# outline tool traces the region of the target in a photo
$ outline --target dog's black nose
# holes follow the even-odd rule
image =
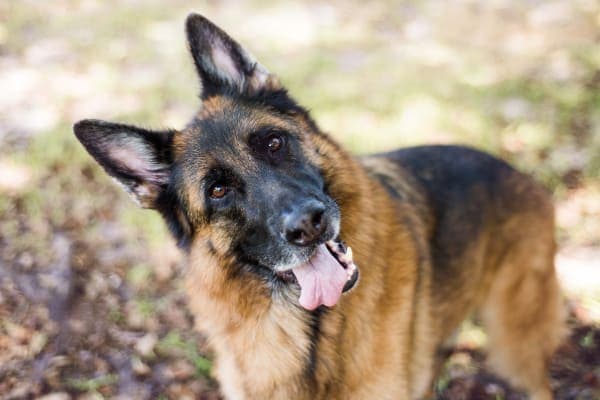
[[[307,246],[316,242],[327,227],[327,222],[325,216],[325,207],[321,202],[311,201],[298,208],[291,213],[285,216],[284,221],[284,234],[287,241],[296,245],[303,246]]]

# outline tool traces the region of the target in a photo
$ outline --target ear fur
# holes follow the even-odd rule
[[[176,191],[173,183],[179,170],[173,165],[172,144],[174,131],[152,131],[127,125],[107,122],[98,120],[82,120],[74,125],[74,133],[86,149],[105,170],[112,177],[123,186],[138,204],[145,208],[151,208],[156,210],[162,215],[180,247],[185,248],[189,245],[192,233],[190,221],[181,209]]]
[[[170,149],[173,136],[173,131],[157,132],[126,125],[113,123],[97,120],[82,120],[74,125],[74,133],[87,150],[106,171],[109,175],[116,179],[134,199],[138,203],[145,208],[156,208],[156,201],[169,183],[172,158]]]
[[[202,83],[202,99],[206,98],[218,93],[226,92],[235,94],[254,95],[267,90],[277,90],[281,88],[277,78],[253,58],[251,54],[222,30],[200,14],[190,14],[186,21],[186,32],[191,53],[198,73]]]

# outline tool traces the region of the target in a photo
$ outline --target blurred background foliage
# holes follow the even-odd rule
[[[95,356],[103,345],[135,347],[133,374],[150,374],[143,365],[158,366],[154,353],[184,350],[192,376],[205,375],[208,361],[187,345],[195,339],[176,278],[181,261],[157,214],[137,209],[92,161],[72,135],[71,125],[81,118],[101,118],[152,127],[183,127],[197,109],[199,85],[184,39],[183,22],[188,12],[201,12],[236,38],[283,81],[300,103],[308,107],[322,128],[357,154],[416,144],[461,143],[484,149],[531,173],[554,192],[557,203],[558,268],[569,295],[581,307],[580,316],[589,321],[600,321],[600,3],[594,0],[531,0],[309,1],[297,2],[249,1],[67,0],[5,0],[0,3],[0,322],[0,378],[17,376],[14,367],[50,368],[59,356],[81,358],[58,368],[57,383],[68,375],[74,391],[106,396],[118,389],[101,389],[125,380],[116,367],[120,359]],[[20,388],[18,379],[0,384],[0,393],[37,393],[53,387],[52,379],[40,374],[38,380]],[[93,332],[99,336],[96,344],[75,341],[92,353],[70,355],[74,333]],[[156,394],[171,388],[164,382],[143,390]],[[114,333],[111,328],[134,332],[129,340]],[[211,382],[191,393],[203,393]],[[68,334],[60,327],[67,321]]]

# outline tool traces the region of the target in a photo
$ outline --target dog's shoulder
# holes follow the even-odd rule
[[[521,173],[512,167],[505,161],[486,153],[466,146],[448,145],[406,147],[392,152],[376,154],[362,158],[364,164],[374,177],[381,181],[393,197],[401,199],[407,197],[398,182],[404,182],[404,188],[409,187],[412,193],[416,192],[420,193],[436,215],[443,215],[450,208],[470,207],[475,212],[479,210],[491,211],[495,208],[489,204],[501,202],[505,203],[524,198],[523,192],[535,193],[537,199],[548,197],[548,193],[529,176]]]

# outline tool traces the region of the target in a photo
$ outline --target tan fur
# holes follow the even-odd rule
[[[228,265],[235,261],[224,256],[228,245],[227,227],[205,225],[195,234],[190,253],[186,284],[190,304],[199,330],[206,334],[216,354],[215,374],[227,399],[422,399],[430,390],[439,361],[438,350],[470,313],[479,312],[490,333],[492,365],[515,385],[530,391],[537,400],[550,399],[546,365],[561,336],[561,302],[552,259],[554,252],[552,208],[546,196],[528,181],[505,182],[506,190],[514,191],[514,202],[526,204],[499,230],[481,236],[464,256],[464,272],[448,283],[434,280],[428,246],[433,224],[433,217],[424,197],[406,172],[394,164],[375,158],[354,159],[324,134],[308,131],[311,125],[300,117],[289,119],[268,116],[268,110],[251,111],[247,123],[253,127],[263,124],[304,129],[306,133],[303,143],[305,155],[322,168],[331,195],[339,205],[342,217],[341,237],[352,247],[361,276],[357,287],[321,316],[319,340],[312,351],[310,340],[310,316],[285,298],[272,296],[258,278],[248,271],[233,275]],[[384,175],[406,198],[395,202],[374,177]],[[201,113],[205,117],[229,106],[223,99],[211,99]],[[306,368],[311,351],[315,352],[314,369],[310,374]],[[185,196],[192,207],[196,200],[192,190]],[[185,131],[178,140],[185,142]]]

